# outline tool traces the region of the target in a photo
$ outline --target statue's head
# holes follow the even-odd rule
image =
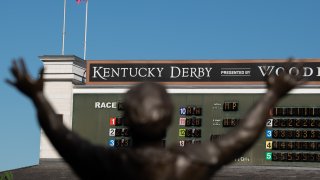
[[[139,141],[154,141],[162,139],[165,136],[167,127],[170,125],[172,119],[173,111],[173,105],[171,99],[164,86],[155,83],[147,82],[133,86],[126,94],[124,100],[124,115],[131,129],[132,135],[135,138],[139,138]]]

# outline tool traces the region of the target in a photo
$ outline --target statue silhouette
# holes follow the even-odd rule
[[[269,110],[289,91],[297,85],[302,83],[301,76],[292,76],[285,72],[277,76],[268,77],[267,82],[268,91],[252,107],[243,119],[239,126],[220,138],[210,142],[194,145],[190,145],[183,148],[173,146],[169,148],[162,148],[162,140],[171,121],[173,113],[173,106],[169,95],[162,85],[154,83],[142,83],[132,87],[125,95],[124,102],[124,113],[132,132],[132,148],[126,149],[110,149],[105,147],[94,145],[79,136],[65,127],[43,94],[43,69],[41,70],[39,79],[32,79],[27,71],[23,59],[19,61],[13,61],[11,71],[16,81],[7,80],[7,82],[15,87],[32,100],[37,110],[38,118],[40,125],[56,149],[65,160],[82,179],[140,179],[168,180],[181,179],[185,180],[196,179],[210,179],[218,169],[241,155],[253,145],[263,130],[267,119]]]

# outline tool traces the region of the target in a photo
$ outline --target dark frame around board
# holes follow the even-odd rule
[[[287,63],[288,59],[276,59],[272,60],[137,60],[87,60],[86,83],[88,85],[127,85],[134,84],[138,82],[148,81],[159,82],[168,85],[262,85],[268,75],[278,75],[285,69],[294,75],[301,73],[297,67],[297,62],[303,63],[304,75],[307,81],[306,85],[320,85],[320,59],[305,59],[291,62],[293,63]]]

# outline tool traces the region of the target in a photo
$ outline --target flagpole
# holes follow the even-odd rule
[[[63,22],[63,26],[62,41],[62,50],[61,54],[64,55],[64,50],[65,40],[66,26],[66,0],[64,0],[64,11]]]
[[[88,12],[88,1],[90,0],[86,0],[86,7],[85,22],[85,28],[84,43],[84,60],[86,60],[86,48],[87,34],[87,26]]]
[[[61,54],[64,55],[64,50],[65,40],[66,26],[66,0],[64,0],[64,12],[63,21],[63,25],[62,40],[62,50]]]

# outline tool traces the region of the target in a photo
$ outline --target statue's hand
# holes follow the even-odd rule
[[[280,76],[269,76],[267,82],[268,88],[278,95],[280,97],[284,96],[286,94],[292,89],[296,87],[298,85],[300,85],[306,81],[303,78],[304,71],[303,70],[303,65],[301,62],[297,63],[292,63],[293,59],[290,58],[287,63],[287,67],[285,67],[285,71],[280,74],[278,75]],[[290,75],[288,70],[290,65],[296,65],[297,69],[298,69],[299,73],[298,75]]]
[[[32,79],[29,74],[26,67],[23,59],[21,59],[17,62],[16,60],[13,60],[11,69],[11,73],[12,73],[15,79],[15,82],[8,79],[5,81],[11,85],[15,87],[27,96],[31,98],[33,98],[38,92],[42,92],[43,90],[43,73],[44,69],[42,68],[40,72],[40,78],[38,79]]]

